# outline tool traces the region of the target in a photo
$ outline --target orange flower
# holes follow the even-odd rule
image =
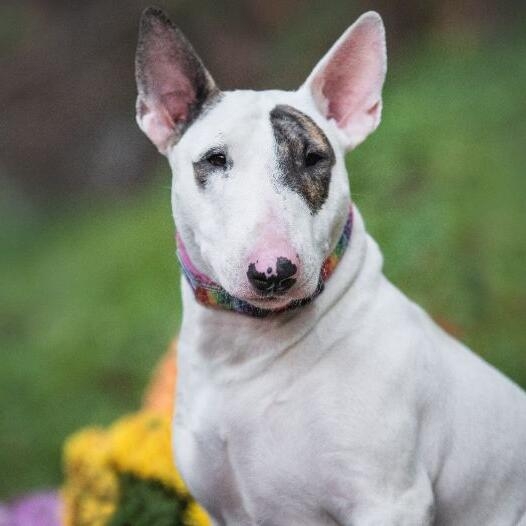
[[[144,409],[164,412],[171,416],[173,412],[176,384],[177,369],[176,362],[177,341],[173,339],[168,350],[157,366],[155,370],[151,381],[145,392],[143,404]]]

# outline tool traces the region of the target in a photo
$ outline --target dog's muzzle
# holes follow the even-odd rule
[[[191,261],[181,237],[177,234],[177,253],[182,269],[187,281],[194,293],[197,302],[207,307],[232,311],[251,316],[261,318],[299,308],[311,302],[323,291],[325,282],[329,279],[347,249],[351,235],[353,222],[353,209],[351,204],[348,217],[338,242],[331,253],[324,262],[321,269],[317,288],[310,296],[292,301],[287,304],[276,309],[269,309],[258,307],[244,300],[231,295],[220,285],[198,270]],[[298,271],[297,266],[290,258],[281,256],[273,259],[273,263],[269,264],[266,258],[256,258],[256,263],[250,263],[247,273],[248,280],[252,287],[263,297],[278,296],[285,293],[295,284]]]

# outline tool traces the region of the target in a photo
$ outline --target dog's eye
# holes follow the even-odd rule
[[[308,152],[305,158],[305,164],[307,167],[311,167],[316,165],[317,164],[325,158],[321,153],[315,152]]]
[[[226,166],[226,157],[224,154],[220,153],[213,153],[206,158],[209,164],[216,167],[222,167]]]

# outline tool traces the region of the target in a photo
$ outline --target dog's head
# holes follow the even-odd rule
[[[159,9],[149,8],[142,15],[136,61],[136,76],[138,88],[137,119],[139,126],[169,161],[173,172],[172,207],[179,234],[195,267],[218,283],[232,295],[259,307],[277,309],[293,301],[312,295],[318,284],[321,267],[339,239],[349,208],[349,191],[344,152],[360,144],[379,124],[381,113],[381,91],[386,71],[385,33],[381,19],[374,11],[364,14],[343,34],[297,91],[220,91],[185,37]]]

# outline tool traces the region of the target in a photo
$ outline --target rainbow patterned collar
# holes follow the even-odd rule
[[[312,302],[324,289],[325,283],[332,274],[343,256],[350,240],[353,222],[353,208],[351,204],[347,221],[344,226],[343,231],[333,251],[322,266],[318,285],[315,291],[311,296],[298,300],[294,300],[284,307],[277,310],[259,308],[245,301],[231,295],[218,284],[196,269],[189,257],[182,240],[178,234],[176,235],[177,243],[177,255],[187,281],[194,292],[196,300],[201,304],[208,307],[232,311],[251,316],[261,318],[298,308]]]

